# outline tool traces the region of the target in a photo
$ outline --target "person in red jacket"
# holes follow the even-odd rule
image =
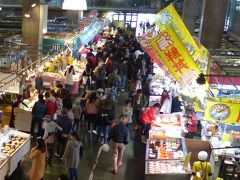
[[[142,134],[146,136],[147,139],[149,136],[149,130],[151,129],[151,125],[152,121],[156,119],[157,112],[160,108],[162,106],[158,103],[157,103],[152,106],[146,108],[142,114],[141,113],[140,119],[142,127]]]
[[[55,112],[56,114],[57,109],[57,105],[56,101],[54,97],[50,96],[50,94],[51,93],[47,92],[45,94],[45,99],[46,99],[45,103],[47,104],[47,115],[50,115],[53,119]]]

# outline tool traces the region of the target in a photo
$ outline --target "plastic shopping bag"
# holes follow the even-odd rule
[[[102,150],[105,152],[109,152],[110,150],[110,148],[108,144],[103,144],[102,146]]]

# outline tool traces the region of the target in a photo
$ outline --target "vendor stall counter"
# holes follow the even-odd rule
[[[16,113],[15,122],[15,128],[21,131],[26,132],[30,132],[32,116],[32,108],[37,100],[37,97],[36,97],[32,99],[24,99],[24,103],[28,106],[28,108],[21,104],[20,103],[19,108],[15,108],[15,115]]]
[[[1,149],[0,158],[0,171],[1,177],[0,175],[0,180],[4,180],[6,175],[7,176],[8,176],[12,174],[16,169],[24,156],[24,155],[28,153],[30,149],[30,136],[29,134],[14,130],[10,129],[12,130],[7,130],[4,132],[0,134],[0,145]]]
[[[147,142],[146,150],[145,175],[145,179],[165,179],[165,177],[168,179],[172,179],[176,178],[179,180],[185,179],[189,179],[191,172],[190,166],[189,165],[186,169],[184,166],[184,162],[187,151],[186,147],[185,140],[184,138],[169,138],[165,137],[167,138],[152,139],[150,138]]]

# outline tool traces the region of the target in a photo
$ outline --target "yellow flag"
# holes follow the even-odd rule
[[[187,154],[184,161],[183,166],[183,168],[187,169],[188,168],[191,157],[191,152]]]
[[[172,27],[174,28],[180,38],[183,42],[186,47],[187,47],[188,51],[193,58],[195,59],[199,58],[199,48],[197,44],[186,27],[184,23],[181,18],[172,4],[171,4],[165,8],[155,15],[156,22],[161,32],[165,31],[167,28]]]
[[[221,123],[227,123],[240,124],[240,118],[239,120],[240,110],[240,104],[238,103],[232,103],[221,101],[208,101],[206,107],[206,109],[204,115],[204,120],[211,121],[215,122],[218,121]]]
[[[188,52],[188,51],[178,36],[178,35],[172,27],[170,27],[164,31],[154,38],[151,42],[151,43],[160,57],[163,62],[167,67],[173,76],[181,85],[186,85],[184,86],[191,84],[194,80],[195,82],[200,72],[200,70],[196,63],[194,61],[192,57]]]

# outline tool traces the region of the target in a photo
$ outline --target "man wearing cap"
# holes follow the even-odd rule
[[[208,180],[210,179],[209,176],[212,176],[212,170],[211,165],[208,161],[207,163],[208,155],[209,154],[205,151],[201,151],[198,153],[198,157],[199,161],[194,162],[192,170],[193,180]]]
[[[129,131],[126,125],[128,122],[128,120],[127,116],[123,115],[120,119],[120,123],[114,127],[113,128],[110,132],[108,137],[108,141],[113,140],[113,167],[112,172],[113,174],[117,174],[117,171],[118,167],[122,166],[122,161],[123,155],[125,148],[129,141]]]

